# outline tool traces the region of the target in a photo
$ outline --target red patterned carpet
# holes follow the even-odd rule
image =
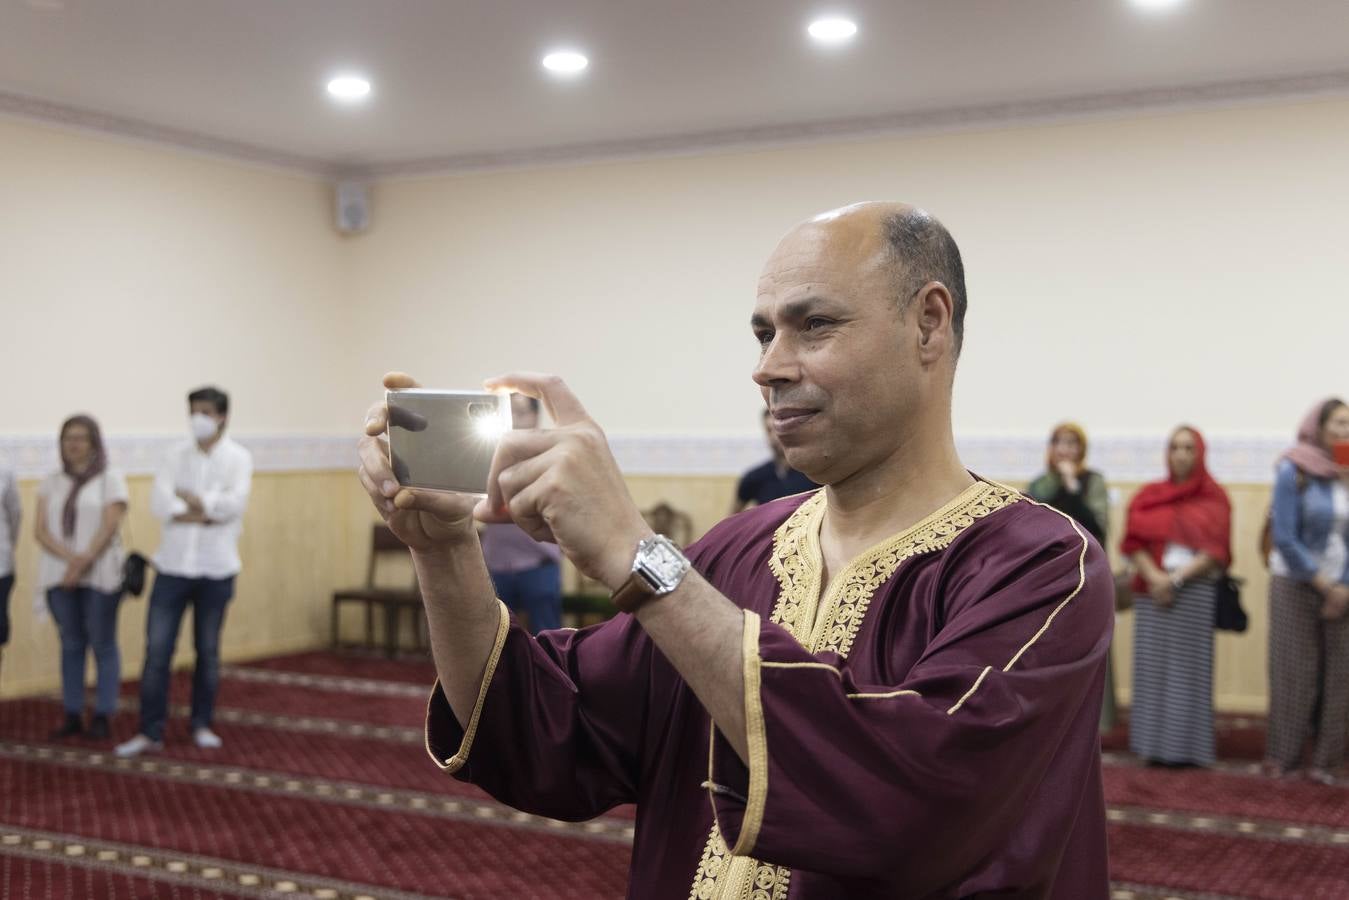
[[[517,813],[437,771],[423,754],[420,726],[433,669],[427,661],[309,653],[225,668],[217,725],[226,742],[222,750],[202,751],[188,744],[182,708],[176,708],[165,753],[125,762],[111,757],[112,742],[50,742],[46,736],[59,717],[59,703],[48,697],[0,703],[0,898],[234,898],[290,896],[316,898],[612,898],[624,894],[633,811],[623,808],[590,823],[561,823]],[[1115,898],[1349,898],[1349,789],[1263,778],[1253,769],[1264,745],[1260,721],[1223,717],[1219,726],[1221,764],[1208,772],[1140,768],[1128,754],[1124,728],[1103,739]],[[119,740],[135,731],[136,691],[128,684],[113,728]],[[175,676],[173,701],[186,702],[189,680]]]

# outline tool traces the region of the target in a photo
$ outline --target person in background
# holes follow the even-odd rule
[[[1150,764],[1179,767],[1211,765],[1214,759],[1212,692],[1213,635],[1218,576],[1230,566],[1231,503],[1225,491],[1207,471],[1205,441],[1195,428],[1181,425],[1170,437],[1167,455],[1169,478],[1143,486],[1130,503],[1122,551],[1137,567],[1132,708],[1130,722],[1130,749]]]
[[[16,479],[13,472],[7,465],[0,463],[0,663],[3,659],[3,649],[9,640],[10,626],[8,604],[15,580],[15,552],[21,519],[21,506]]]
[[[55,740],[84,733],[85,673],[88,650],[93,649],[96,669],[96,698],[88,735],[96,740],[110,737],[110,718],[115,711],[121,677],[120,654],[116,639],[117,614],[121,599],[123,551],[117,535],[128,504],[127,482],[120,473],[109,468],[99,426],[90,416],[79,415],[69,418],[61,427],[59,443],[61,470],[46,477],[39,487],[35,532],[41,550],[38,582],[59,631],[64,722],[52,735]]]
[[[762,423],[772,455],[771,459],[745,473],[738,483],[736,497],[731,509],[733,515],[752,505],[760,505],[778,499],[818,488],[819,486],[787,463],[785,453],[772,429],[769,409],[765,409],[762,414]]]
[[[1314,732],[1315,741],[1310,779],[1332,785],[1344,760],[1349,699],[1349,522],[1349,468],[1338,465],[1331,451],[1335,443],[1349,442],[1349,405],[1335,397],[1317,405],[1303,420],[1295,445],[1284,454],[1277,467],[1272,518],[1273,549],[1270,554],[1269,714],[1265,769],[1268,774],[1282,776],[1300,767],[1307,738]]]
[[[513,523],[492,523],[481,526],[480,537],[483,555],[498,597],[511,611],[526,616],[530,633],[561,627],[561,552],[556,544],[538,542]],[[538,428],[540,401],[519,393],[511,395],[513,427],[519,430],[533,430]]]
[[[1027,492],[1034,500],[1047,504],[1071,516],[1104,547],[1107,539],[1109,516],[1109,495],[1105,479],[1100,473],[1086,467],[1088,440],[1084,429],[1076,423],[1066,422],[1058,425],[1052,430],[1047,452],[1046,471],[1029,484]],[[1116,723],[1117,709],[1113,676],[1113,659],[1108,657],[1106,684],[1100,727],[1103,732],[1113,729]]]
[[[140,694],[139,733],[116,749],[117,756],[126,757],[161,749],[168,704],[170,666],[182,617],[191,605],[196,658],[191,705],[191,726],[194,743],[204,749],[220,748],[222,740],[211,728],[219,678],[220,638],[228,605],[241,564],[237,547],[251,486],[252,458],[248,451],[225,435],[229,411],[229,396],[215,387],[205,387],[188,394],[191,438],[175,446],[156,475],[151,504],[153,513],[163,521],[162,541],[153,561],[157,572],[147,612],[147,647]]]

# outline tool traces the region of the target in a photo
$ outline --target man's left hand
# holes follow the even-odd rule
[[[490,380],[487,389],[509,389],[542,401],[556,427],[539,431],[514,431],[504,434],[493,461],[486,498],[475,509],[474,516],[484,522],[514,522],[538,541],[555,541],[579,570],[615,590],[628,579],[638,542],[652,534],[630,496],[604,434],[566,384],[557,376],[520,372]]]

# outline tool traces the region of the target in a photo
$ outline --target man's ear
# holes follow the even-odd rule
[[[910,306],[915,315],[918,328],[918,344],[919,360],[925,365],[933,364],[945,356],[954,354],[955,349],[953,327],[954,303],[949,291],[941,282],[933,281],[923,286],[915,296]]]

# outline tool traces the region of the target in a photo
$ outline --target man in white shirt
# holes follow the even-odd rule
[[[20,499],[14,474],[10,468],[0,462],[0,661],[3,657],[3,648],[9,639],[10,627],[8,611],[8,603],[15,579],[15,548],[19,532],[21,514]]]
[[[164,522],[161,543],[153,561],[157,573],[147,613],[147,648],[140,692],[140,733],[116,749],[117,755],[125,757],[162,749],[172,655],[184,611],[192,606],[196,663],[192,690],[191,723],[194,742],[205,749],[221,747],[221,739],[211,729],[215,698],[218,689],[220,634],[240,564],[237,547],[251,484],[252,464],[250,452],[223,434],[228,420],[229,396],[215,387],[206,387],[188,394],[192,438],[175,446],[156,475],[151,502],[152,512]]]

